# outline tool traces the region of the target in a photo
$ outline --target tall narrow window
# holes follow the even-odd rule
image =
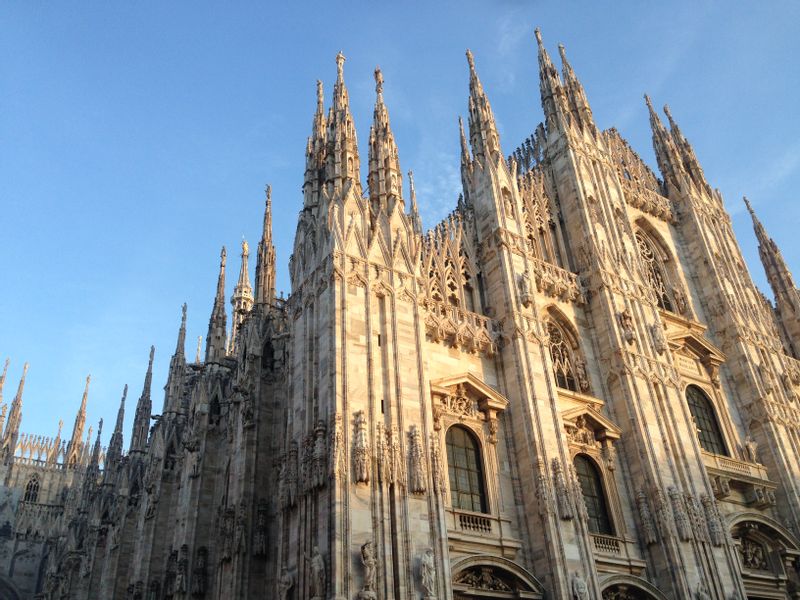
[[[483,472],[479,446],[473,434],[459,426],[452,426],[446,434],[446,444],[451,498],[453,508],[478,512],[487,512],[487,506],[483,478]]]
[[[34,503],[38,501],[39,487],[39,482],[38,477],[35,475],[30,478],[27,484],[25,489],[24,500],[26,502],[32,502]]]
[[[672,304],[667,290],[666,281],[663,270],[663,265],[657,253],[654,249],[651,243],[642,232],[636,231],[635,236],[639,253],[644,263],[646,270],[646,275],[650,286],[656,294],[658,306],[665,310],[672,311]]]
[[[572,354],[564,334],[559,326],[552,321],[548,321],[547,325],[547,329],[549,337],[549,349],[555,377],[558,387],[575,391],[577,390]]]
[[[727,456],[728,454],[714,409],[711,402],[704,392],[695,386],[689,386],[686,392],[687,402],[696,426],[701,447],[705,450],[712,453]]]
[[[574,464],[588,514],[588,528],[591,533],[609,535],[613,534],[608,513],[607,505],[603,489],[601,475],[597,467],[591,459],[584,455],[578,454],[574,459]]]

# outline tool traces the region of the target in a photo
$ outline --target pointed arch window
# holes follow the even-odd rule
[[[656,295],[658,306],[663,309],[669,311],[673,311],[672,303],[667,288],[666,282],[667,280],[663,268],[663,263],[653,244],[643,232],[637,230],[635,237],[639,254],[645,266],[647,279],[650,286]]]
[[[34,503],[38,501],[39,489],[40,486],[38,477],[34,474],[29,480],[25,488],[24,501]]]
[[[549,338],[549,348],[554,374],[558,387],[574,391],[578,391],[575,373],[575,366],[572,352],[566,336],[561,327],[551,320],[547,324],[547,330]]]
[[[573,462],[584,500],[588,516],[588,528],[591,533],[606,535],[613,535],[606,499],[602,483],[602,477],[596,464],[587,455],[577,454]]]
[[[696,427],[701,447],[708,452],[725,456],[729,455],[727,451],[713,405],[707,395],[696,386],[689,386],[686,391],[687,402]]]
[[[473,434],[463,427],[454,424],[446,433],[446,444],[450,490],[453,508],[477,512],[487,512],[487,505],[483,474],[483,468],[478,441]]]

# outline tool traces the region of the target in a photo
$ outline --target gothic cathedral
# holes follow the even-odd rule
[[[11,405],[0,443],[0,597],[11,599],[487,600],[492,599],[635,600],[800,599],[800,294],[778,249],[748,204],[775,302],[771,303],[751,281],[719,191],[709,185],[693,149],[665,106],[666,124],[646,98],[660,176],[653,173],[615,129],[598,131],[582,85],[560,45],[560,74],[537,33],[541,99],[545,120],[517,149],[504,156],[490,103],[469,51],[468,123],[460,129],[462,194],[449,218],[423,232],[411,172],[404,178],[383,94],[383,74],[375,70],[376,99],[368,143],[365,191],[341,52],[330,106],[326,110],[321,82],[306,151],[303,194],[290,266],[291,295],[276,297],[270,190],[251,285],[246,242],[227,320],[224,248],[204,353],[188,361],[184,351],[186,306],[170,366],[162,410],[154,416],[151,398],[153,349],[127,452],[123,452],[123,403],[107,450],[84,435],[86,393],[70,441],[20,434],[23,382]]]

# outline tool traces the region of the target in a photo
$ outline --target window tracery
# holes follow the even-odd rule
[[[561,326],[551,319],[547,321],[547,330],[549,342],[549,350],[555,379],[558,387],[578,392],[588,392],[590,387],[585,364],[581,357],[577,355],[574,349],[574,344],[571,344],[568,336]]]
[[[658,254],[655,250],[651,242],[641,231],[636,231],[635,237],[639,254],[645,266],[647,279],[650,286],[656,295],[658,306],[664,310],[673,311],[672,302],[668,290],[661,260]]]
[[[34,503],[38,501],[39,489],[40,486],[38,477],[34,474],[29,480],[25,488],[24,501]]]

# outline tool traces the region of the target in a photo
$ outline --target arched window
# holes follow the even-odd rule
[[[479,512],[487,512],[487,505],[483,477],[483,471],[479,445],[474,435],[464,428],[459,426],[453,426],[446,433],[446,443],[450,489],[453,508]]]
[[[26,502],[34,502],[34,503],[38,501],[39,487],[39,481],[37,476],[33,475],[28,482],[25,489],[24,500]]]
[[[665,310],[673,311],[672,305],[666,284],[666,279],[663,269],[663,265],[658,253],[655,250],[651,242],[641,231],[636,231],[635,236],[640,256],[644,263],[646,270],[646,275],[650,286],[656,294],[658,306]]]
[[[564,333],[560,327],[552,321],[548,321],[547,326],[547,330],[549,337],[549,349],[555,377],[558,387],[574,391],[578,391],[577,387],[572,353]]]
[[[708,452],[728,456],[716,415],[711,402],[704,392],[695,386],[688,386],[686,393],[687,402],[696,426],[701,447]]]
[[[588,514],[588,528],[591,533],[609,535],[613,534],[602,483],[601,475],[597,467],[590,458],[579,453],[574,459],[575,468]]]

